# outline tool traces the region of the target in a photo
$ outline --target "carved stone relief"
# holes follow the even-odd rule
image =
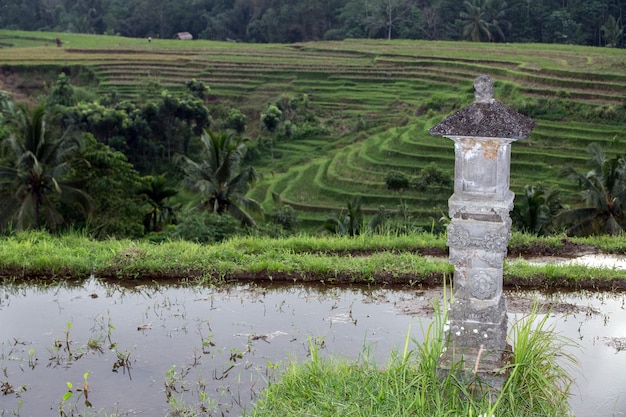
[[[474,274],[468,281],[467,285],[472,296],[480,300],[484,300],[493,298],[496,295],[498,287],[495,281],[494,277],[484,270],[481,270]]]
[[[504,225],[494,228],[491,225],[491,229],[476,236],[472,236],[468,228],[460,225],[453,220],[448,227],[448,246],[462,249],[467,248],[471,248],[484,249],[498,251],[507,251],[508,241],[510,237],[510,229]]]

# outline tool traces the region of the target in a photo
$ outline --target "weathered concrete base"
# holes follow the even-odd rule
[[[470,394],[476,399],[481,399],[485,398],[493,402],[497,400],[510,374],[509,370],[506,366],[511,364],[511,360],[513,356],[509,345],[509,349],[503,351],[498,354],[492,351],[490,357],[486,358],[483,366],[475,374],[470,363],[464,362],[464,360],[476,362],[476,358],[480,357],[482,361],[485,354],[474,351],[470,348],[463,349],[460,353],[464,359],[456,360],[450,356],[446,358],[442,357],[443,361],[448,361],[447,365],[441,362],[437,372],[439,378],[443,379],[448,377],[452,373],[456,379],[467,386]],[[493,366],[493,369],[484,369],[488,366]]]
[[[511,364],[512,354],[512,350],[508,344],[505,350],[498,352],[492,351],[487,354],[483,351],[476,350],[469,347],[456,350],[450,349],[441,357],[440,366],[437,371],[439,378],[444,379],[453,373],[456,379],[469,387],[469,391],[472,396],[477,399],[487,398],[491,401],[496,401],[510,374],[506,366]],[[475,373],[473,368],[477,362],[477,358],[480,358],[479,363],[484,364],[478,366],[478,370]],[[460,355],[462,359],[455,358]]]
[[[478,349],[483,345],[483,350],[489,351],[496,350],[503,350],[506,346],[507,322],[507,316],[505,308],[504,296],[502,295],[497,303],[492,305],[488,305],[483,308],[477,308],[472,300],[462,299],[456,299],[452,304],[448,319],[448,342],[457,347],[470,347]]]
[[[452,304],[449,316],[449,328],[446,334],[446,349],[439,361],[439,368],[443,375],[451,371],[456,373],[459,379],[468,383],[477,383],[485,387],[498,390],[505,383],[507,375],[503,368],[510,364],[512,350],[506,341],[507,327],[508,320],[505,307],[504,295],[497,304],[487,306],[478,310],[471,300],[463,299],[458,299]]]

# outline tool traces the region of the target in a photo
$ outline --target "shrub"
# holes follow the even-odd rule
[[[449,173],[445,170],[441,169],[434,163],[431,163],[424,168],[423,168],[421,172],[421,176],[428,184],[433,185],[446,187],[452,185],[453,181]]]
[[[226,128],[235,130],[238,133],[242,133],[246,130],[248,120],[245,114],[244,114],[238,109],[233,108],[229,112],[226,118],[225,125]]]
[[[297,217],[297,212],[292,206],[288,205],[283,205],[275,210],[273,214],[273,221],[281,226],[284,230],[289,231],[295,231],[298,222]]]
[[[323,126],[318,125],[314,123],[308,123],[308,122],[301,125],[297,126],[297,128],[293,134],[293,139],[303,139],[310,138],[321,135],[328,135],[330,132]]]
[[[411,186],[417,190],[424,191],[430,186],[449,187],[453,185],[453,180],[448,172],[440,168],[435,163],[431,163],[423,168],[419,176],[412,181]]]
[[[388,189],[395,190],[400,190],[409,188],[410,181],[408,176],[402,172],[398,171],[391,171],[385,175],[385,183]]]
[[[175,226],[171,226],[167,231],[171,231],[171,237],[200,243],[217,243],[240,233],[240,222],[228,215],[207,214],[195,209],[189,211],[183,216],[179,224]]]
[[[528,102],[524,104],[520,110],[520,112],[526,114],[532,118],[542,118],[550,120],[560,120],[567,116],[567,112],[562,99],[557,98],[555,99],[544,99],[542,98],[533,102]]]
[[[193,96],[204,101],[207,97],[210,89],[204,82],[193,79],[185,83],[186,87]]]
[[[295,137],[297,133],[298,129],[297,125],[290,121],[288,120],[284,122],[279,130],[279,136],[282,138],[287,139],[291,139]]]
[[[261,114],[261,120],[266,129],[271,132],[275,131],[279,124],[281,120],[282,115],[282,111],[278,107],[274,105],[269,105],[267,111]]]

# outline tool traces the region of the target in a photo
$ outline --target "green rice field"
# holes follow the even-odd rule
[[[275,143],[275,158],[260,165],[263,180],[250,194],[268,209],[273,207],[272,192],[297,209],[302,223],[316,224],[343,208],[352,197],[361,196],[365,214],[373,214],[382,207],[393,211],[401,204],[407,205],[416,223],[426,227],[446,212],[451,188],[430,186],[426,191],[413,189],[394,191],[386,189],[385,176],[391,169],[415,178],[431,162],[452,175],[454,164],[453,141],[429,135],[428,130],[452,112],[473,102],[473,79],[480,74],[489,74],[496,82],[496,99],[534,118],[538,124],[530,138],[512,144],[511,189],[519,194],[525,186],[541,184],[560,190],[565,204],[576,205],[578,194],[577,185],[559,174],[567,166],[585,171],[588,144],[599,142],[608,154],[623,154],[626,83],[626,57],[622,50],[563,45],[468,43],[462,42],[355,40],[283,44],[245,44],[228,42],[131,39],[111,36],[9,31],[0,31],[0,87],[21,96],[36,95],[62,70],[71,73],[73,83],[102,95],[109,94],[132,100],[145,99],[146,84],[155,83],[172,92],[183,92],[185,82],[195,78],[210,86],[211,102],[241,109],[248,117],[252,135],[260,132],[259,114],[280,96],[305,97],[325,132]],[[64,42],[60,48],[54,43],[57,36]]]

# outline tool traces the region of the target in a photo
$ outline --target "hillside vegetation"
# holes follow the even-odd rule
[[[332,212],[340,211],[352,197],[361,196],[365,213],[375,213],[382,207],[394,211],[401,204],[407,207],[415,223],[428,228],[446,212],[451,188],[441,186],[393,191],[386,188],[385,177],[392,170],[414,178],[431,162],[452,176],[454,165],[453,142],[429,135],[428,130],[452,112],[473,102],[473,80],[477,75],[488,74],[496,80],[496,99],[536,119],[537,126],[531,137],[512,146],[511,188],[518,194],[528,184],[542,184],[561,191],[564,203],[575,204],[578,196],[577,184],[559,175],[566,166],[584,172],[589,143],[600,143],[608,154],[623,154],[626,82],[626,56],[618,49],[558,45],[473,43],[459,42],[354,40],[289,44],[245,44],[229,42],[152,40],[106,36],[0,31],[1,89],[12,91],[19,98],[44,90],[61,70],[71,75],[73,83],[96,91],[99,97],[109,94],[133,100],[144,98],[149,84],[156,84],[173,92],[182,91],[186,82],[194,78],[210,85],[211,102],[239,108],[250,118],[248,134],[253,137],[261,135],[260,113],[282,96],[298,100],[312,110],[323,129],[275,140],[273,157],[261,162],[262,180],[250,193],[269,210],[273,207],[272,192],[296,209],[303,223],[319,224]],[[62,38],[63,47],[55,47],[55,36]]]

